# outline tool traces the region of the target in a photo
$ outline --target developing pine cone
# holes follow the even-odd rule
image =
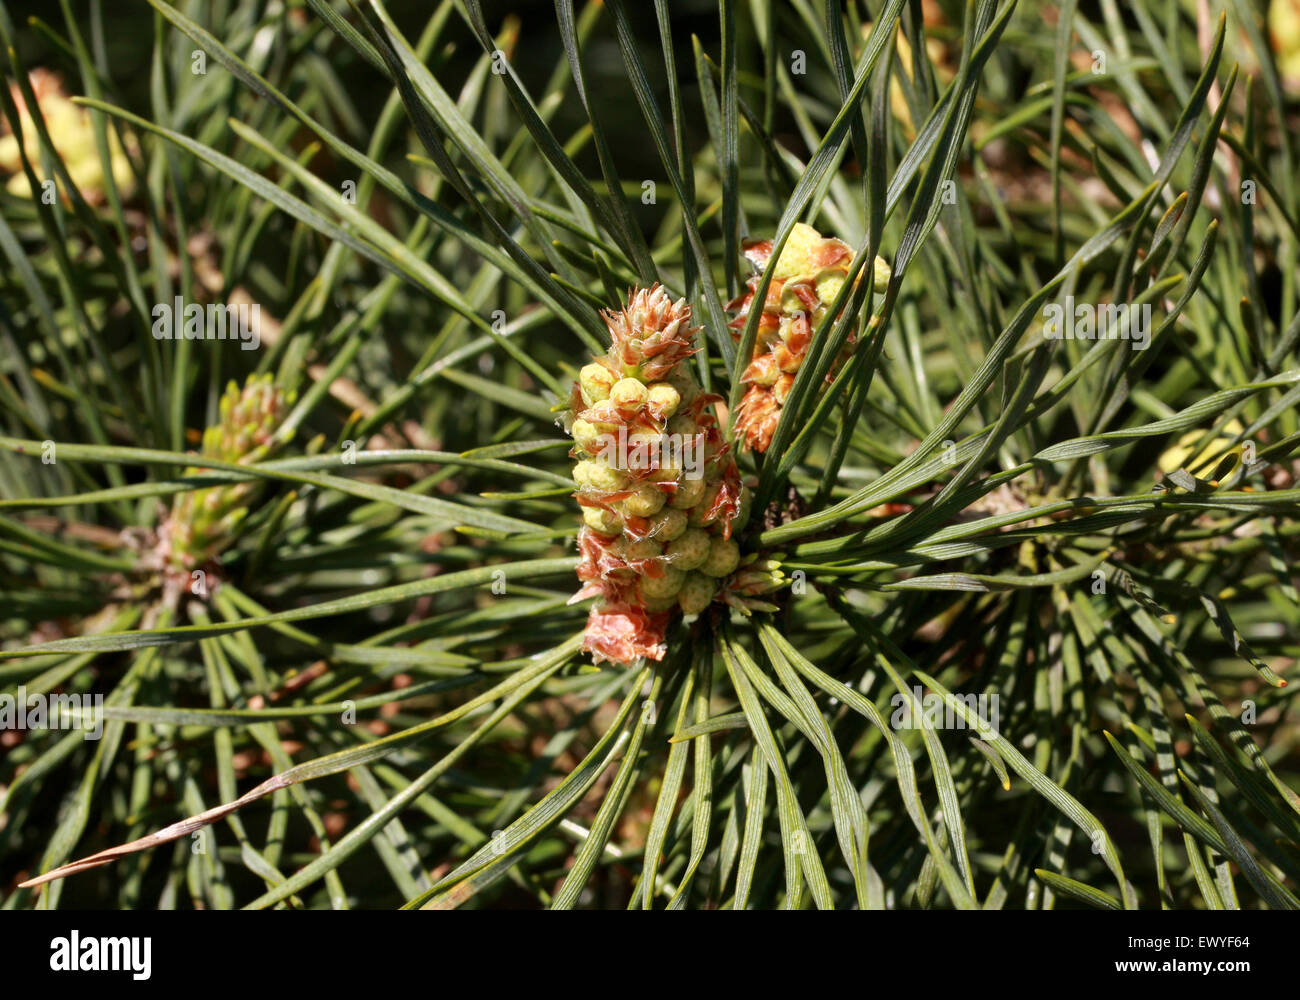
[[[177,495],[162,531],[163,543],[168,566],[173,572],[186,573],[213,559],[230,543],[240,522],[248,515],[250,503],[258,487],[257,481],[250,481],[206,488]],[[242,389],[231,381],[219,404],[219,422],[205,429],[200,456],[231,463],[250,464],[266,457],[275,445],[274,436],[291,402],[272,382],[272,375],[250,376]],[[186,475],[197,475],[203,471],[200,466],[186,469]]]
[[[596,660],[627,664],[640,658],[663,659],[666,630],[676,614],[698,614],[720,595],[720,583],[738,568],[741,553],[731,534],[744,523],[749,497],[711,409],[722,397],[704,393],[685,363],[696,351],[690,309],[684,300],[672,301],[661,286],[632,291],[627,309],[603,313],[613,343],[607,354],[582,367],[570,401],[576,497],[583,510],[577,574],[584,584],[571,601],[597,597],[586,627],[584,646]]]
[[[758,324],[752,359],[740,378],[748,388],[738,407],[736,429],[748,448],[764,453],[770,445],[783,406],[809,350],[813,334],[846,281],[853,255],[851,248],[841,240],[823,237],[809,225],[796,223],[775,266]],[[729,304],[728,309],[738,313],[729,325],[738,342],[746,325],[763,269],[772,255],[772,240],[748,241],[743,252],[758,272],[747,281],[749,292]],[[874,287],[880,292],[887,286],[891,271],[883,259],[877,257],[874,263]],[[851,344],[828,375],[830,379],[851,349]]]

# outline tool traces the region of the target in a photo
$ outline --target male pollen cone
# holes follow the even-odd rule
[[[179,493],[161,530],[162,548],[168,565],[173,572],[186,573],[214,558],[234,539],[236,529],[249,512],[249,505],[259,488],[257,480]],[[293,401],[293,395],[281,392],[270,374],[250,375],[243,387],[231,381],[219,403],[219,421],[204,430],[200,457],[246,465],[266,458],[276,447],[275,435]],[[201,473],[204,468],[200,465],[186,469],[187,476]]]
[[[641,658],[663,659],[667,628],[678,614],[698,614],[720,595],[721,582],[738,568],[741,553],[731,534],[747,517],[748,495],[712,408],[722,397],[704,393],[685,362],[696,352],[690,307],[657,285],[631,291],[627,308],[602,314],[611,338],[611,350],[583,367],[571,392],[566,428],[574,439],[574,479],[584,519],[578,535],[580,589],[571,601],[599,597],[590,613],[583,644],[597,662],[632,663]]]
[[[753,354],[740,380],[748,387],[737,409],[736,428],[747,448],[764,453],[770,445],[783,405],[807,356],[814,332],[846,281],[853,256],[851,248],[839,239],[824,237],[808,224],[796,223],[776,264],[758,323]],[[743,252],[757,272],[747,281],[749,291],[727,305],[737,315],[728,325],[738,342],[747,324],[760,278],[772,255],[772,240],[746,241]],[[887,286],[891,270],[879,256],[874,263],[874,286],[878,292]],[[854,349],[852,336],[827,376],[829,381]]]

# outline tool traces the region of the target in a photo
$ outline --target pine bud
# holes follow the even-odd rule
[[[603,535],[615,536],[622,530],[623,522],[617,513],[600,507],[584,507],[583,512],[584,523],[593,530]]]
[[[681,402],[681,396],[677,389],[666,383],[656,383],[648,387],[646,403],[653,418],[659,421],[667,420],[673,416]]]
[[[255,480],[223,486],[215,486],[178,495],[160,533],[167,564],[173,571],[186,573],[216,557],[232,540],[238,526],[248,514],[248,506],[260,486]],[[220,422],[204,430],[201,456],[228,463],[251,464],[265,458],[277,445],[274,436],[292,400],[285,398],[268,375],[250,377],[242,389],[232,381],[219,403]],[[186,475],[201,475],[203,466],[186,469]]]
[[[696,352],[691,343],[698,329],[690,327],[690,309],[683,298],[673,302],[661,286],[655,285],[650,290],[638,289],[631,294],[628,307],[620,312],[607,312],[603,314],[613,342],[609,358],[625,375],[634,376],[648,383],[662,380],[683,360]]]
[[[787,586],[791,581],[783,572],[779,561],[775,559],[759,559],[752,555],[743,559],[738,569],[725,580],[719,599],[748,616],[755,611],[779,611],[779,606],[761,598]]]
[[[671,599],[676,598],[686,577],[686,572],[669,566],[663,569],[663,574],[657,577],[647,575],[642,578],[640,585],[641,593],[650,599]]]
[[[682,570],[693,570],[698,568],[707,560],[710,550],[710,535],[700,528],[688,528],[680,538],[668,544],[665,553],[670,563]]]
[[[646,404],[648,394],[648,390],[645,384],[634,378],[623,378],[616,382],[611,389],[609,399],[613,404],[621,409],[638,409]]]
[[[581,450],[589,455],[595,455],[599,448],[602,433],[596,424],[577,417],[573,422],[571,432],[575,442]]]
[[[597,363],[591,363],[584,366],[579,373],[579,382],[583,402],[588,406],[607,399],[616,380],[616,376],[605,367]]]
[[[664,506],[666,502],[666,497],[663,491],[651,484],[646,484],[637,487],[619,506],[623,514],[640,517],[649,517],[659,512]]]
[[[687,515],[683,511],[666,506],[650,518],[649,536],[663,543],[669,543],[679,538],[687,531],[688,521]]]
[[[703,563],[699,567],[699,571],[708,576],[716,578],[726,577],[736,570],[740,559],[739,547],[735,542],[718,537],[714,537],[711,542],[707,556]]]
[[[596,491],[615,492],[627,489],[630,482],[628,475],[623,472],[598,462],[585,460],[578,463],[574,470],[574,481],[581,487],[586,487]]]
[[[686,479],[678,484],[678,489],[669,503],[673,508],[688,510],[699,504],[708,485],[701,479]]]
[[[717,590],[717,581],[697,572],[689,574],[681,586],[678,596],[678,603],[682,611],[686,614],[698,614],[707,608],[712,601]]]
[[[809,225],[797,222],[772,270],[772,278],[757,326],[754,351],[740,379],[748,387],[737,409],[736,428],[747,447],[763,453],[770,445],[787,395],[807,356],[814,331],[822,323],[846,283],[853,254],[850,247],[838,239],[825,238]],[[737,314],[729,325],[738,341],[748,322],[761,274],[755,274],[748,282],[750,291],[727,306]],[[771,258],[773,243],[769,240],[748,243],[744,254],[760,273]],[[872,282],[877,292],[886,289],[891,271],[885,260],[877,257],[873,263]],[[833,362],[832,373],[844,362],[848,350]]]
[[[659,542],[649,539],[634,540],[629,538],[624,538],[621,542],[620,547],[621,553],[625,561],[629,563],[634,563],[657,559],[663,553],[663,547]]]

